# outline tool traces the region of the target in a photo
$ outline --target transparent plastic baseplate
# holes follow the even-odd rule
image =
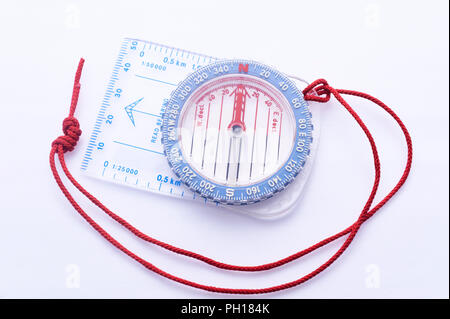
[[[213,57],[138,39],[124,38],[103,98],[81,165],[81,170],[90,176],[111,182],[187,201],[196,202],[250,215],[259,218],[276,218],[288,213],[292,210],[300,197],[309,176],[318,144],[320,128],[320,108],[311,109],[314,128],[311,152],[302,171],[286,189],[272,197],[259,203],[235,206],[218,204],[205,199],[192,192],[178,179],[169,166],[164,154],[161,138],[162,113],[171,93],[183,79],[198,68],[219,60]],[[295,77],[290,77],[301,90],[306,83]]]

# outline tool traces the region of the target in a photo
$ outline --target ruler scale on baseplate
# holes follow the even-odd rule
[[[172,173],[165,160],[160,139],[161,116],[168,98],[178,83],[193,71],[200,67],[216,60],[215,58],[144,41],[126,38],[123,42],[91,135],[87,149],[82,160],[81,169],[91,175],[119,183],[177,196],[197,197],[186,190]]]
[[[173,172],[167,162],[161,142],[161,127],[164,113],[172,93],[181,81],[197,70],[218,60],[212,57],[145,41],[126,38],[122,44],[80,168],[91,176],[117,183],[179,198],[205,200],[187,188]],[[187,157],[196,170],[209,177],[222,181],[228,185],[240,186],[255,182],[274,172],[287,157],[293,140],[292,132],[296,124],[285,103],[275,90],[269,90],[259,83],[251,82],[238,84],[231,75],[227,82],[211,87],[197,96],[192,108],[184,113],[181,134]],[[279,200],[292,203],[299,193],[297,189]],[[258,215],[260,209],[256,206],[246,212]],[[260,215],[268,215],[267,210],[271,205],[268,199],[265,212]]]

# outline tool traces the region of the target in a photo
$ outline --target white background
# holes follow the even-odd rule
[[[449,252],[448,211],[449,206],[448,153],[449,106],[448,81],[448,1],[202,1],[128,1],[3,1],[0,10],[1,49],[0,70],[1,115],[0,120],[1,161],[0,240],[0,297],[67,298],[92,297],[127,298],[224,297],[182,286],[151,273],[106,242],[81,219],[61,194],[50,173],[48,158],[51,141],[60,134],[61,123],[68,111],[74,74],[79,57],[86,57],[79,107],[76,113],[85,132],[91,129],[122,38],[126,36],[145,39],[214,56],[248,58],[272,65],[285,72],[311,80],[324,76],[334,87],[360,90],[373,94],[392,106],[410,130],[414,146],[414,161],[410,177],[396,197],[363,227],[346,253],[326,271],[302,286],[267,296],[277,298],[423,298],[448,297]],[[321,139],[312,173],[301,202],[292,214],[276,221],[264,221],[102,182],[83,176],[78,169],[88,135],[83,135],[78,150],[67,155],[68,166],[84,186],[102,199],[109,207],[145,232],[157,238],[229,263],[257,265],[286,256],[344,228],[355,220],[369,193],[374,176],[369,146],[357,125],[337,102],[313,106],[322,108]],[[280,269],[257,274],[229,273],[167,252],[134,238],[85,201],[80,200],[88,212],[130,248],[167,271],[206,284],[231,287],[263,287],[295,279],[313,269],[334,253],[341,241]],[[397,181],[404,167],[406,147],[400,131],[393,121],[375,105],[355,98],[349,98],[375,135],[382,162],[382,182],[377,199],[381,199]]]

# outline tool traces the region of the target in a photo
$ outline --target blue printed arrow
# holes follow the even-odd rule
[[[140,99],[136,101],[125,107],[125,110],[133,125],[134,127],[135,125],[135,124],[133,112],[138,113],[144,114],[145,115],[154,117],[161,118],[161,114],[155,114],[134,109],[139,102],[143,100],[143,98],[140,98]]]
[[[125,110],[133,125],[134,127],[135,125],[134,117],[133,115],[133,111],[134,107],[136,107],[143,99],[143,97],[125,107]]]

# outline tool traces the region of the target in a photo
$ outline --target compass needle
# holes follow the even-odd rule
[[[240,165],[241,151],[243,134],[245,134],[246,128],[244,121],[245,109],[246,107],[247,97],[250,97],[246,88],[243,84],[237,84],[236,89],[229,95],[234,97],[234,101],[232,119],[228,126],[228,129],[231,135],[229,159],[228,158],[227,178],[227,182],[229,177],[229,171],[231,164],[234,172],[234,178],[233,182],[237,184],[238,180]],[[232,163],[229,162],[232,158]]]

